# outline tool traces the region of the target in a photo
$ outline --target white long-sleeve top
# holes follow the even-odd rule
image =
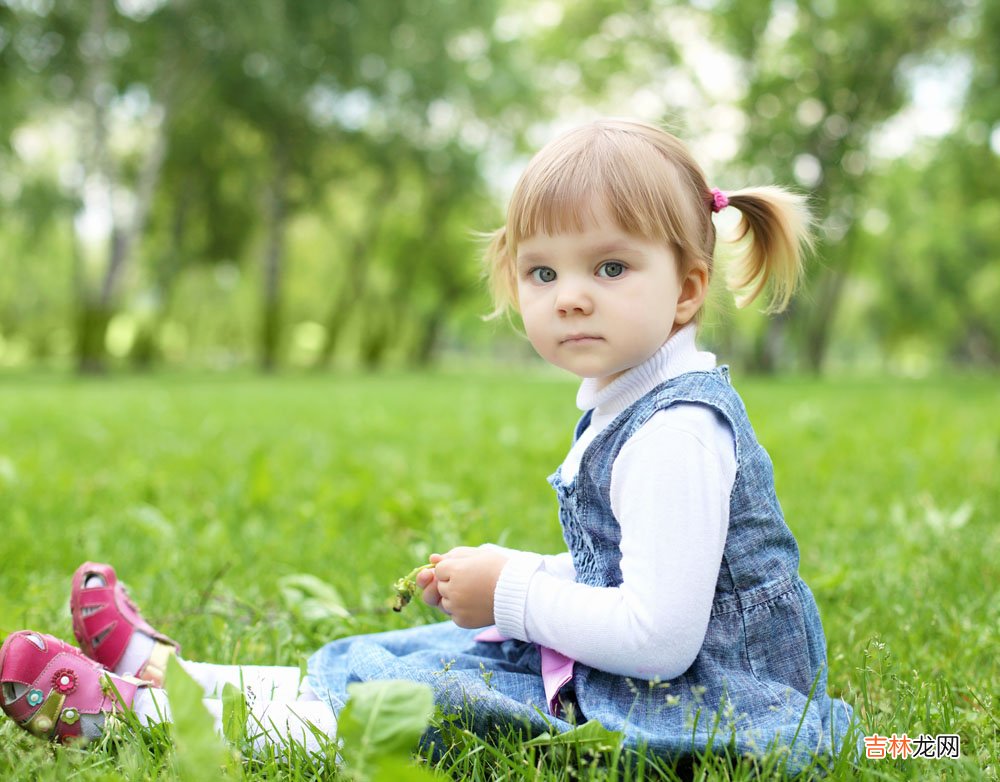
[[[678,404],[653,415],[622,447],[612,466],[610,497],[613,513],[621,528],[620,540],[622,583],[616,587],[596,587],[577,583],[570,553],[546,556],[511,549],[494,594],[494,612],[498,630],[507,637],[539,643],[587,665],[613,673],[647,679],[671,679],[683,673],[696,658],[707,629],[728,526],[730,495],[737,470],[733,432],[709,407],[693,404]],[[587,445],[623,410],[661,383],[684,372],[710,369],[716,366],[714,354],[696,350],[694,324],[679,331],[652,357],[599,390],[594,379],[583,380],[576,399],[581,410],[593,410],[591,421],[559,468],[564,484],[573,481]]]

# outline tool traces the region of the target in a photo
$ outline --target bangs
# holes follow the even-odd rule
[[[509,205],[507,220],[508,240],[515,252],[520,241],[542,233],[550,235],[582,231],[595,221],[595,212],[603,207],[624,233],[685,248],[687,244],[685,227],[694,217],[689,199],[678,198],[678,194],[690,191],[681,181],[683,176],[664,151],[634,130],[594,124],[569,133],[547,147],[530,163],[516,186]]]

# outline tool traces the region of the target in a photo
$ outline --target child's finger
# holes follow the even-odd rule
[[[418,573],[416,577],[416,583],[419,589],[425,589],[434,579],[434,569],[427,569]]]
[[[435,566],[434,573],[436,582],[448,581],[451,577],[453,570],[455,566],[452,560],[445,559]]]
[[[478,548],[466,546],[459,546],[451,549],[442,558],[446,557],[450,558],[463,557],[468,557],[477,555],[480,551]]]
[[[432,583],[422,590],[422,600],[428,605],[434,607],[440,605],[441,597],[436,583]]]

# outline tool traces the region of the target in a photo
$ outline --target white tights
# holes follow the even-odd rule
[[[252,739],[254,750],[261,751],[269,744],[286,748],[292,740],[302,744],[310,751],[318,751],[320,747],[314,732],[330,737],[335,736],[337,723],[333,709],[318,698],[305,683],[298,668],[281,666],[246,666],[215,664],[188,661],[177,657],[185,670],[203,687],[206,696],[204,703],[213,716],[217,730],[222,733],[222,689],[228,682],[245,692],[248,709],[247,735]],[[155,688],[143,688],[137,691],[132,707],[139,718],[149,724],[171,719],[168,692]],[[114,671],[119,674],[129,674],[139,670],[148,661],[155,640],[138,630],[133,634],[125,651]],[[100,574],[91,574],[85,583],[85,587],[99,587],[107,584]],[[96,733],[100,726],[87,722],[84,733]]]
[[[222,688],[228,683],[242,689],[246,696],[248,711],[247,733],[256,751],[263,752],[267,744],[284,749],[293,740],[313,752],[321,750],[315,733],[332,738],[336,733],[337,722],[333,710],[315,695],[302,679],[300,668],[281,666],[247,666],[216,664],[189,661],[178,658],[185,670],[203,687],[206,696],[204,703],[214,719],[217,731],[222,732]],[[155,688],[142,688],[137,693],[132,707],[141,720],[151,724],[170,719],[170,712],[168,691]]]

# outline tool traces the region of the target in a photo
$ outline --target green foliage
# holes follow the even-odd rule
[[[897,367],[916,351],[929,364],[997,365],[1000,349],[988,308],[998,281],[994,263],[985,261],[957,282],[963,264],[997,246],[996,150],[998,1],[893,3],[736,0],[617,2],[400,2],[112,2],[0,3],[0,268],[0,365],[154,366],[161,363],[231,366],[263,357],[267,366],[425,366],[445,351],[466,351],[501,341],[476,319],[485,309],[471,233],[498,225],[510,171],[557,124],[595,108],[614,114],[634,112],[671,125],[700,147],[703,133],[733,130],[741,147],[730,160],[719,150],[717,185],[728,188],[775,181],[808,191],[820,220],[821,252],[808,267],[804,292],[783,320],[737,319],[719,326],[737,361],[762,369],[873,364]],[[877,137],[907,107],[919,74],[944,70],[970,80],[955,130],[889,165],[878,159]],[[907,247],[914,273],[874,273],[887,244]],[[917,300],[929,303],[934,329],[909,314]],[[105,230],[89,235],[81,227],[103,222]],[[717,78],[716,63],[733,78]]]
[[[168,659],[166,678],[169,682],[169,695],[172,727],[171,733],[175,746],[175,760],[178,778],[182,782],[200,782],[204,780],[219,779],[230,758],[221,738],[215,731],[212,717],[203,703],[204,690],[182,667],[175,656],[171,655]]]
[[[319,644],[324,639],[330,639],[350,634],[356,625],[349,612],[339,591],[333,586],[310,574],[292,574],[278,579],[278,587],[282,602],[303,638]]]
[[[362,779],[394,779],[401,769],[407,768],[410,755],[428,724],[433,711],[433,695],[429,686],[408,681],[388,680],[356,683],[348,686],[349,700],[338,716],[338,737],[343,743],[343,754],[346,766],[351,773]],[[414,768],[403,773],[407,779],[434,779],[432,775]]]
[[[554,497],[544,479],[565,455],[575,418],[574,383],[550,375],[446,374],[251,379],[232,376],[133,378],[109,383],[34,376],[0,382],[1,633],[29,627],[71,639],[66,600],[69,576],[82,560],[111,561],[152,623],[177,639],[190,659],[295,666],[327,639],[321,629],[307,630],[306,616],[336,625],[341,607],[351,611],[354,632],[373,632],[439,620],[441,615],[416,600],[402,615],[386,608],[386,585],[434,551],[487,541],[550,553],[562,548]],[[774,460],[778,497],[801,548],[801,572],[817,598],[827,636],[831,692],[856,706],[866,733],[957,733],[963,738],[961,762],[826,759],[804,778],[983,780],[1000,764],[995,717],[1000,680],[995,653],[1000,641],[1000,534],[994,520],[1000,515],[1000,428],[996,379],[954,376],[920,381],[749,379],[733,373],[760,438]],[[422,726],[399,705],[413,741],[365,773],[390,775],[431,771],[459,779],[781,779],[781,757],[731,758],[718,753],[685,763],[625,748],[615,756],[615,739],[584,723],[569,745],[533,746],[515,730],[484,740],[453,728],[438,757],[409,759]],[[85,750],[44,746],[6,719],[0,719],[0,778],[36,782],[177,779],[166,738],[151,731],[123,731]],[[337,746],[318,759],[305,752],[245,759],[234,768],[206,739],[209,766],[236,780],[312,780],[347,773],[332,769]],[[253,464],[272,476],[266,499],[254,489]],[[239,717],[228,717],[227,737],[240,749]],[[370,715],[383,713],[369,704],[354,723],[355,738]],[[186,701],[196,715],[201,696],[191,690]],[[177,764],[182,762],[184,743],[178,735]]]
[[[223,714],[223,734],[227,742],[232,746],[238,746],[245,735],[247,722],[249,714],[245,696],[240,689],[228,681],[224,686],[222,694]]]
[[[318,578],[309,574],[295,574],[279,579],[278,585],[286,606],[295,617],[307,622],[322,622],[328,620],[343,620],[349,618],[350,614],[344,606],[343,600],[338,591]]]
[[[606,752],[615,750],[620,748],[624,740],[624,734],[606,729],[595,720],[591,720],[571,730],[553,735],[545,732],[526,742],[524,746],[533,747],[546,747],[571,745],[595,752]]]
[[[394,596],[393,595],[392,606],[394,611],[398,612],[411,602],[417,591],[416,577],[424,570],[434,567],[432,564],[423,564],[416,567],[404,576],[396,580],[393,584]]]
[[[733,186],[769,184],[771,180],[806,191],[816,214],[819,244],[818,258],[805,265],[806,293],[794,302],[786,317],[764,323],[754,352],[758,367],[772,369],[796,364],[818,370],[824,365],[831,343],[836,340],[836,315],[848,291],[848,282],[867,255],[858,245],[863,241],[862,220],[870,208],[883,208],[885,204],[870,196],[870,187],[881,181],[874,158],[873,139],[884,123],[902,109],[908,100],[908,69],[950,42],[949,23],[963,10],[960,2],[874,3],[850,0],[832,3],[725,2],[726,12],[712,14],[712,22],[728,49],[741,59],[750,78],[741,103],[747,122],[739,163],[729,174],[741,177]],[[892,234],[922,232],[895,212]],[[877,304],[890,307],[899,292],[888,288]],[[924,267],[937,265],[926,254],[919,259]],[[776,343],[787,348],[781,355],[775,351]]]

